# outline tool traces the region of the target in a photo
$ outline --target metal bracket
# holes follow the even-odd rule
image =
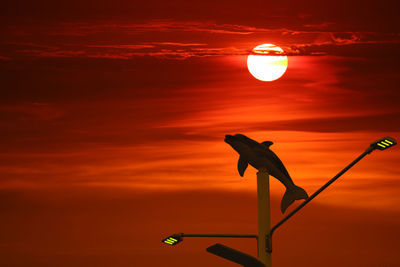
[[[266,241],[266,250],[268,253],[272,253],[272,236],[269,234],[267,234],[265,239]]]

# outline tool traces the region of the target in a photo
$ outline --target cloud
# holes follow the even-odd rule
[[[171,126],[176,132],[191,133],[195,136],[195,133],[200,133],[209,128],[216,129],[228,129],[235,132],[240,132],[244,130],[252,132],[293,131],[304,132],[327,133],[341,133],[364,132],[400,132],[400,113],[377,114],[357,116],[346,116],[324,117],[284,120],[268,120],[267,117],[257,117],[258,119],[252,123],[244,119],[243,121],[236,119],[231,122],[228,120],[213,120],[209,119],[187,121],[186,127]],[[168,124],[163,127],[169,128]],[[210,129],[210,133],[215,132]],[[185,124],[185,122],[180,123]]]
[[[305,24],[304,27],[317,30],[320,30],[328,28],[330,26],[335,25],[335,23],[331,22],[320,22],[322,23],[314,24]]]
[[[123,44],[118,45],[118,44],[113,45],[109,44],[111,45],[87,45],[87,47],[102,48],[112,48],[129,50],[133,50],[149,48],[154,48],[154,45],[144,44]]]
[[[12,58],[5,56],[0,56],[0,60],[9,61],[7,60],[12,60]]]
[[[318,132],[352,132],[356,131],[381,132],[400,132],[400,112],[398,113],[394,113],[374,115],[353,116],[326,118],[299,119],[284,121],[279,121],[265,122],[263,127],[248,127],[259,130],[284,130]]]
[[[73,23],[63,23],[52,26],[13,26],[8,29],[8,41],[1,44],[4,50],[3,57],[8,58],[68,57],[106,58],[113,59],[129,59],[146,56],[169,59],[184,59],[196,57],[247,55],[260,39],[269,39],[276,40],[290,56],[315,55],[336,55],[349,56],[348,53],[340,52],[348,50],[352,53],[359,55],[357,48],[369,45],[399,45],[400,41],[397,34],[391,33],[352,31],[337,31],[324,28],[331,23],[322,23],[320,27],[309,25],[303,29],[254,27],[256,26],[229,24],[223,24],[207,21],[152,20],[145,23],[125,23],[103,24]],[[42,42],[40,36],[47,36],[46,42]],[[29,36],[20,35],[24,32],[30,32]],[[245,39],[240,35],[247,35]]]
[[[47,121],[56,119],[62,116],[65,112],[61,109],[51,104],[45,103],[39,103],[36,102],[32,103],[28,103],[13,105],[4,105],[0,106],[0,112],[6,113],[10,116],[15,116],[14,119],[19,120],[42,120]]]
[[[161,45],[172,46],[184,46],[182,47],[189,46],[204,46],[208,44],[202,43],[185,43],[169,42],[153,42],[153,44]]]
[[[333,42],[341,44],[351,44],[360,42],[361,38],[356,34],[358,33],[331,33],[331,35]]]

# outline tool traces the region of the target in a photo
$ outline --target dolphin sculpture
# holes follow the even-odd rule
[[[247,137],[247,136],[240,134],[234,135],[225,135],[225,142],[229,144],[233,149],[239,153],[238,169],[240,176],[243,176],[245,171],[249,164],[258,170],[265,167],[269,174],[276,178],[287,188],[281,202],[281,212],[284,213],[289,206],[296,200],[307,199],[308,195],[304,189],[295,185],[285,167],[281,161],[273,151],[271,151],[269,147],[274,143],[270,141],[267,141],[260,143]]]

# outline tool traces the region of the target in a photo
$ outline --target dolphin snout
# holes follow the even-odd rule
[[[225,135],[225,137],[224,141],[228,143],[230,141],[232,141],[233,137],[232,135]]]

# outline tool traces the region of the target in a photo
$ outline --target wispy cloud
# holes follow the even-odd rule
[[[115,45],[110,44],[108,45],[87,45],[87,47],[102,48],[112,48],[129,50],[133,50],[149,48],[153,48],[155,47],[154,45],[146,44],[113,44]]]
[[[63,47],[48,49],[25,49],[17,50],[18,56],[22,55],[26,57],[41,58],[75,57],[80,58],[98,58],[121,59],[131,59],[137,57],[149,56],[158,58],[171,59],[184,59],[194,57],[226,56],[239,55],[248,55],[250,51],[246,49],[242,49],[233,47],[221,48],[212,48],[208,47],[198,48],[190,48],[195,47],[202,46],[202,44],[169,44],[159,43],[161,44],[147,45],[88,45],[84,50],[81,46],[73,47],[68,47],[68,50]],[[166,46],[172,47],[167,49]],[[181,47],[188,47],[184,49]]]
[[[34,102],[32,103],[27,103],[15,105],[0,105],[0,112],[6,113],[10,116],[17,116],[13,118],[20,119],[31,120],[44,120],[46,121],[55,119],[60,117],[66,112],[60,108],[53,105],[54,104]]]
[[[4,61],[12,60],[12,58],[11,57],[3,56],[0,55],[0,60],[6,60]]]
[[[197,57],[236,55],[247,55],[259,40],[273,40],[281,46],[289,56],[306,55],[331,55],[334,47],[345,47],[361,45],[386,44],[400,44],[399,34],[389,33],[367,32],[343,32],[330,30],[331,23],[327,22],[314,25],[305,25],[303,30],[284,28],[268,28],[229,24],[218,24],[214,22],[198,21],[153,20],[146,23],[136,24],[102,24],[66,23],[53,26],[38,26],[10,27],[8,41],[0,44],[5,52],[0,59],[1,60],[23,57],[75,57],[125,59],[142,56],[148,56],[161,58],[182,59]],[[28,31],[30,36],[21,37],[20,32]],[[44,43],[39,36],[49,36]],[[333,54],[340,54],[341,48]],[[150,33],[152,38],[147,38]],[[239,37],[246,34],[245,38]],[[217,38],[218,42],[213,40]]]
[[[193,46],[204,46],[208,44],[202,43],[187,43],[171,42],[153,42],[153,44],[158,45],[175,46],[184,46],[182,47],[190,46],[188,47]]]

